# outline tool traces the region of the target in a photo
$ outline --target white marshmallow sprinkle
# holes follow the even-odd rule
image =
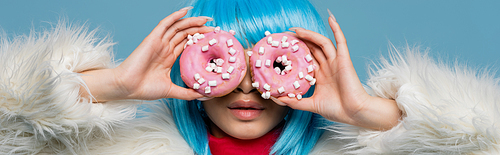
[[[300,41],[296,40],[292,40],[291,43],[291,45],[294,45]]]
[[[212,72],[213,70],[213,68],[209,66],[208,65],[205,69],[207,70],[205,71]]]
[[[274,69],[277,74],[280,75],[281,71],[279,67],[275,67]]]
[[[305,56],[305,60],[308,62],[311,62],[313,58],[311,58],[313,57],[309,54]]]
[[[194,43],[193,40],[187,40],[189,41],[185,44],[189,45],[192,45]]]
[[[301,100],[302,99],[302,95],[301,94],[297,94],[297,96],[296,96],[298,100]]]
[[[208,85],[211,86],[215,86],[213,87],[217,86],[217,81],[215,80],[211,80],[213,81],[208,81]]]
[[[252,56],[253,52],[251,51],[247,51],[247,55],[250,56]]]
[[[293,52],[294,52],[298,51],[299,47],[298,45],[294,45],[292,48]]]
[[[205,92],[206,94],[211,93],[211,90],[209,86],[208,86],[206,87],[205,88]]]
[[[210,43],[208,44],[213,45],[217,43],[217,40],[215,39],[213,39],[208,42]]]
[[[271,46],[276,47],[280,46],[279,45],[279,41],[272,41]]]
[[[267,59],[265,62],[265,66],[268,67],[272,66],[271,65],[271,60]]]
[[[228,73],[223,73],[222,75],[222,79],[226,80],[229,79],[230,79],[230,74]]]
[[[292,61],[288,61],[284,64],[282,65],[289,66],[292,64]]]
[[[311,85],[315,85],[316,81],[316,79],[314,77],[310,82],[309,84]]]
[[[286,64],[288,60],[287,61],[287,56],[286,55],[282,55],[281,60],[282,58],[281,62],[285,64]]]
[[[312,73],[310,72],[314,71],[314,66],[312,65],[310,65],[307,67],[308,73]]]
[[[285,90],[283,86],[279,88],[278,87],[278,91],[280,94],[284,92]]]
[[[288,65],[290,66],[286,66],[284,69],[284,70],[286,73],[290,71],[291,69],[292,71],[292,66]]]
[[[262,93],[261,97],[265,99],[269,99],[270,97],[270,92],[265,92],[263,93]]]
[[[222,73],[222,69],[224,68],[221,67],[217,67],[216,69],[216,73]]]
[[[194,83],[193,85],[193,89],[197,89],[196,90],[200,88],[200,85],[198,83]]]
[[[271,34],[269,31],[265,31],[265,36],[267,36]]]
[[[282,61],[282,57],[277,57],[276,60],[277,63],[281,63]]]
[[[228,52],[229,52],[230,55],[234,56],[234,54],[238,51],[234,50],[236,49],[230,48]]]
[[[198,40],[201,39],[205,38],[204,34],[199,34],[197,37]]]
[[[234,67],[233,66],[229,66],[229,68],[227,70],[228,73],[232,73],[234,69]]]
[[[298,81],[295,81],[293,84],[294,88],[297,89],[301,86],[300,85]]]
[[[304,77],[304,76],[303,72],[299,72],[298,75],[299,79],[303,79]]]
[[[220,27],[219,26],[215,28],[214,31],[216,33],[220,32]]]
[[[272,41],[272,37],[268,37],[267,39],[267,43],[270,44],[271,44],[273,40]]]
[[[199,80],[201,78],[200,74],[196,73],[195,75],[194,73],[194,78],[195,80]]]
[[[264,89],[269,91],[271,88],[271,86],[266,83],[266,85],[265,83],[263,87]]]
[[[233,30],[229,30],[229,33],[233,35],[235,35],[236,32]]]
[[[259,68],[260,66],[261,68],[261,60],[256,60],[255,65],[255,67]]]
[[[257,88],[259,88],[259,82],[254,82],[253,84],[252,82],[252,87]]]
[[[200,78],[197,82],[201,85],[202,84],[206,81],[205,80],[204,78]]]
[[[282,42],[281,46],[283,47],[281,48],[285,48],[289,47],[290,43],[286,42]]]
[[[305,78],[307,81],[312,81],[314,78],[312,76],[308,75],[306,75]]]
[[[265,51],[265,48],[264,47],[260,47],[258,53],[261,55],[263,55]]]
[[[218,59],[216,59],[215,62],[217,66],[222,66],[224,62],[224,60],[220,58]]]
[[[202,47],[202,51],[205,52],[209,50],[209,46],[207,45],[206,45]]]
[[[293,98],[295,97],[295,94],[291,93],[290,94],[289,92],[288,97]]]
[[[237,60],[236,59],[235,57],[230,57],[228,60],[228,62],[233,63]]]
[[[209,63],[209,66],[214,69],[218,66],[214,63]]]
[[[233,42],[232,39],[228,39],[226,42],[228,47],[229,47],[233,46]]]
[[[281,40],[281,42],[286,42],[287,41],[287,37],[285,36],[283,36]]]

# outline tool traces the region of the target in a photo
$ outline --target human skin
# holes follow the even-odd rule
[[[123,99],[135,99],[152,100],[164,98],[176,98],[186,100],[191,100],[204,97],[192,89],[183,88],[174,84],[170,78],[170,72],[175,61],[182,51],[188,34],[213,32],[213,28],[202,26],[212,18],[204,17],[195,17],[180,19],[187,14],[188,8],[173,13],[161,21],[125,61],[116,68],[86,71],[81,74],[86,86],[81,88],[82,97],[93,97],[98,102]],[[401,114],[394,100],[380,98],[368,95],[361,84],[352,64],[344,35],[332,15],[328,20],[335,37],[336,48],[330,39],[312,31],[301,28],[291,28],[296,33],[291,33],[306,43],[311,51],[317,65],[315,71],[316,85],[313,96],[300,100],[284,97],[274,99],[275,103],[295,109],[309,111],[319,114],[332,121],[344,123],[379,130],[387,130],[398,124]],[[271,102],[268,100],[261,103]],[[266,128],[267,132],[271,129]]]
[[[237,88],[230,93],[222,97],[213,98],[202,103],[206,112],[211,121],[210,124],[210,130],[212,135],[219,138],[229,135],[239,139],[254,139],[262,136],[270,131],[274,128],[281,122],[282,122],[290,107],[281,106],[270,100],[263,99],[258,91],[250,84],[252,83],[250,69],[247,69],[247,72],[244,78]],[[236,102],[253,103],[263,107],[258,117],[251,119],[241,119],[232,114],[230,107],[231,104]],[[246,55],[247,68],[249,68],[248,55]],[[247,49],[244,51],[249,51],[252,49]]]

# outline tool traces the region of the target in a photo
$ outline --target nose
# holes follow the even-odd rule
[[[243,93],[247,94],[255,92],[257,92],[257,89],[253,87],[252,88],[252,83],[250,70],[248,67],[247,72],[245,76],[242,81],[237,88],[237,91],[243,92]]]
[[[242,92],[246,94],[253,93],[253,92],[257,92],[257,89],[253,87],[252,88],[252,83],[250,67],[249,62],[249,57],[246,53],[245,56],[247,67],[247,71],[245,75],[245,76],[242,81],[236,89],[237,92]],[[246,49],[247,51],[251,51],[253,49]]]

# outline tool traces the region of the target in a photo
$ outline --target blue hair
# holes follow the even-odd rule
[[[264,32],[279,33],[286,31],[291,27],[301,27],[321,34],[326,36],[326,31],[321,18],[311,3],[306,0],[274,0],[270,1],[266,0],[195,0],[189,4],[195,8],[189,12],[188,16],[209,16],[215,20],[206,23],[207,26],[219,26],[223,30],[235,30],[237,38],[244,48],[250,48],[265,36]],[[284,129],[271,150],[270,154],[282,155],[283,154],[308,154],[314,146],[323,132],[321,128],[330,123],[325,119],[319,115],[310,112],[298,110],[291,110],[286,118]],[[167,105],[171,110],[178,129],[187,142],[192,148],[196,154],[203,155],[211,155],[208,143],[207,126],[199,110],[200,101],[187,101],[175,99],[168,99]],[[174,65],[171,75],[174,83],[180,86],[186,87],[180,76],[178,60]],[[314,86],[303,96],[308,97],[312,95]]]

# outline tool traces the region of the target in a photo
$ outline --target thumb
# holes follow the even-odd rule
[[[314,100],[311,98],[303,98],[299,100],[298,99],[294,97],[292,98],[285,96],[277,98],[272,97],[273,101],[280,105],[286,105],[294,109],[306,111],[311,111],[313,110],[313,106]]]

